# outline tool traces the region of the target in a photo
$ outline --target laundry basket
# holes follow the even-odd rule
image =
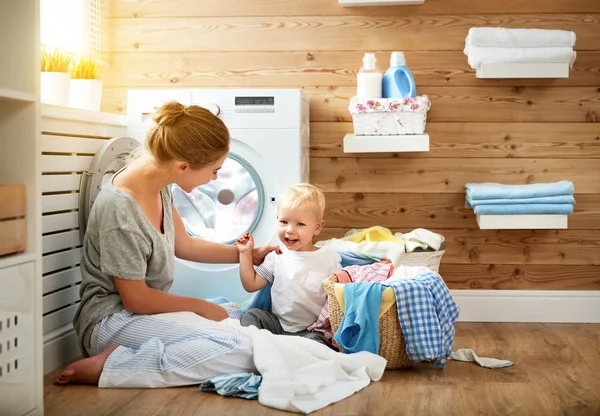
[[[380,345],[378,354],[387,360],[386,369],[399,369],[411,367],[413,364],[408,357],[406,350],[406,342],[400,326],[396,302],[395,301],[393,306],[383,314],[379,321],[379,329]],[[426,251],[406,253],[402,258],[402,265],[409,266],[426,266],[433,271],[438,272],[441,259],[445,251],[445,247],[442,243],[440,250],[434,251]],[[337,332],[343,317],[342,309],[337,301],[334,286],[338,282],[336,274],[332,274],[323,282],[323,286],[327,294],[327,299],[330,323],[333,333]]]

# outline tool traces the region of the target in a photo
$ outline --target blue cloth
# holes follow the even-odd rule
[[[544,183],[524,185],[508,185],[496,183],[468,183],[465,185],[467,197],[469,201],[488,199],[518,199],[544,197],[562,195],[572,195],[574,191],[573,183],[569,181],[560,181],[552,183]]]
[[[380,342],[378,329],[379,313],[381,302],[382,293],[386,287],[381,284],[373,282],[356,282],[356,283],[344,285],[344,293],[345,305],[343,318],[338,329],[334,335],[334,339],[343,349],[345,353],[353,353],[363,351],[367,351],[376,354],[378,353]]]
[[[527,215],[550,214],[560,214],[571,215],[573,212],[573,204],[506,204],[504,205],[475,205],[474,210],[475,214],[490,215]]]
[[[478,205],[495,205],[518,204],[575,204],[575,198],[571,195],[558,195],[554,196],[533,198],[511,199],[502,198],[500,199],[488,199],[472,200],[467,197],[466,200],[466,208],[471,208]]]
[[[409,358],[412,362],[430,361],[436,366],[445,367],[447,359],[452,352],[455,332],[454,326],[459,314],[459,309],[445,284],[438,275],[432,272],[426,272],[412,278],[387,281],[382,284],[394,288],[400,325],[406,342],[406,351]]]
[[[247,399],[258,399],[258,389],[262,380],[261,376],[249,373],[238,373],[236,374],[229,374],[221,376],[217,376],[203,382],[200,386],[200,390],[204,392],[216,392],[223,396],[230,396],[239,397]]]

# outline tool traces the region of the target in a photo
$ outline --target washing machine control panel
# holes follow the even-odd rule
[[[234,113],[275,113],[275,97],[271,96],[236,96],[234,100]]]

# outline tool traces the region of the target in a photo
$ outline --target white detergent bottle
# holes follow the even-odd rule
[[[383,98],[412,98],[416,97],[416,87],[415,82],[409,69],[406,65],[405,57],[403,52],[392,52],[390,60],[390,68],[384,73],[383,80],[382,94]]]
[[[376,58],[374,53],[365,53],[363,60],[363,65],[360,69],[357,75],[357,97],[365,99],[376,99],[382,97],[382,84],[383,74],[376,66]]]

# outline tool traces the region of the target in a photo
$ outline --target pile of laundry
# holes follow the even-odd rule
[[[476,69],[483,63],[568,63],[571,68],[576,58],[576,53],[573,49],[576,39],[575,33],[571,31],[536,29],[512,29],[493,27],[476,27],[470,29],[465,40],[464,54],[468,56],[468,62],[472,69]]]
[[[415,229],[408,233],[393,233],[387,228],[380,226],[373,226],[365,229],[357,229],[351,230],[342,238],[334,238],[317,242],[315,245],[320,247],[327,246],[336,250],[342,254],[343,252],[360,253],[364,255],[375,255],[377,261],[381,256],[390,259],[395,266],[401,265],[402,254],[426,250],[429,251],[436,251],[444,248],[444,236],[426,229],[419,228]]]
[[[495,183],[469,183],[465,184],[466,192],[466,207],[473,209],[475,214],[486,215],[529,215],[556,214],[571,215],[575,204],[573,183],[569,181],[559,181],[559,182],[522,185],[510,185]]]

